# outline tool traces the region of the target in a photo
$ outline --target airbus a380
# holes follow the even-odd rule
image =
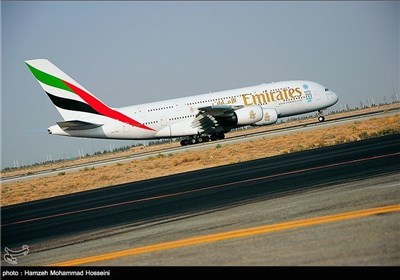
[[[209,141],[213,141],[224,138],[226,133],[236,128],[250,125],[255,126],[270,125],[276,123],[279,118],[308,113],[316,111],[320,122],[324,121],[323,110],[337,103],[339,97],[333,92],[319,83],[301,80],[277,82],[205,94],[118,108],[113,108],[108,106],[45,58],[25,61],[28,67],[62,116],[64,120],[48,128],[49,134],[66,136],[91,138],[139,140],[184,137],[180,145],[186,145]]]

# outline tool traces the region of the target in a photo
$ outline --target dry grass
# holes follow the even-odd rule
[[[96,168],[87,168],[75,173],[36,179],[14,183],[2,184],[1,189],[1,205],[3,206],[78,192],[110,186],[123,183],[132,182],[168,175],[217,166],[241,162],[314,148],[359,140],[366,134],[377,133],[385,129],[400,131],[400,114],[395,116],[375,118],[367,121],[335,126],[328,128],[310,131],[300,132],[282,136],[270,137],[234,144],[213,145],[201,151],[190,152],[190,151],[177,154],[161,155],[140,160],[134,160],[130,163],[118,164]]]

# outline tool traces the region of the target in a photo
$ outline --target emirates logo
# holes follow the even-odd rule
[[[249,113],[249,118],[251,119],[255,119],[256,117],[256,113],[253,111],[255,110],[251,110]]]

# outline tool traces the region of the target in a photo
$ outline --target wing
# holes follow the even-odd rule
[[[212,115],[212,116],[217,117],[230,115],[236,110],[243,107],[243,106],[222,105],[221,105],[215,105],[217,106],[213,106],[201,107],[197,109],[201,112],[200,113]]]
[[[233,115],[235,110],[244,107],[242,106],[221,105],[212,106],[202,107],[198,108],[199,112],[195,119],[192,123],[192,128],[197,128],[200,133],[213,134],[211,133],[229,131],[230,127],[225,124],[227,124],[225,120],[231,119]]]

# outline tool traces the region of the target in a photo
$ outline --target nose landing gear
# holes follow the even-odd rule
[[[318,110],[318,121],[320,122],[324,122],[325,121],[325,117],[323,115],[323,111],[322,110]]]

